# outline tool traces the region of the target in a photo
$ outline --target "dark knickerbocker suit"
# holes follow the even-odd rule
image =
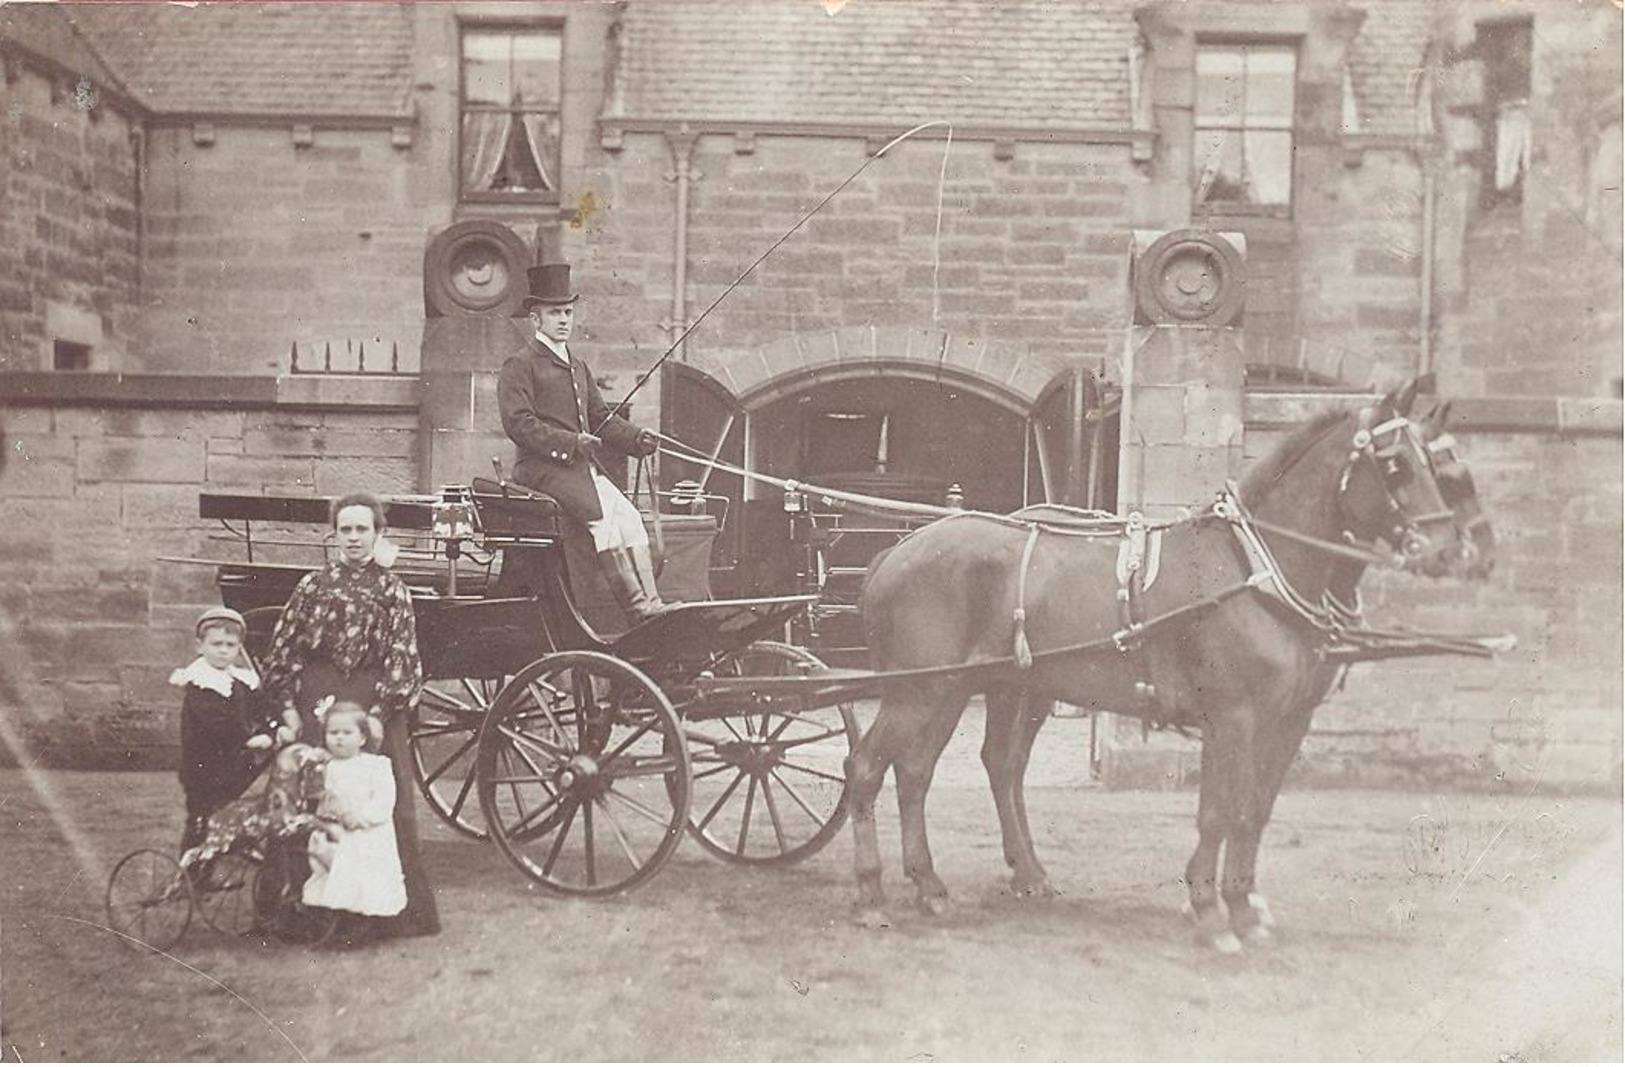
[[[519,351],[504,362],[498,378],[498,401],[503,429],[518,447],[519,457],[512,474],[515,482],[555,497],[566,514],[587,523],[603,517],[592,480],[592,459],[579,445],[576,434],[585,431],[597,433],[607,445],[628,453],[636,453],[637,428],[619,415],[607,418],[609,410],[584,362],[572,353],[568,366],[533,336]]]

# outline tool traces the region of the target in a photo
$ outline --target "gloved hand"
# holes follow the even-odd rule
[[[579,432],[577,436],[577,447],[585,454],[590,457],[596,453],[602,444],[602,439],[597,435],[587,432]]]
[[[640,429],[635,439],[635,445],[640,455],[646,456],[654,454],[659,448],[659,441],[654,432],[648,429]]]

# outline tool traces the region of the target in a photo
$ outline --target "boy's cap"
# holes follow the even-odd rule
[[[239,612],[224,606],[216,606],[205,610],[198,618],[195,628],[196,633],[201,636],[206,625],[212,622],[230,622],[246,629],[246,624],[244,618]]]

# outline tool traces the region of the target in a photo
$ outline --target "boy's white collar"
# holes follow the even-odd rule
[[[191,663],[172,672],[169,681],[171,685],[182,686],[191,684],[230,698],[233,680],[239,681],[251,689],[258,689],[260,682],[258,674],[250,667],[239,664],[233,664],[223,669],[212,667],[204,657],[200,656]]]

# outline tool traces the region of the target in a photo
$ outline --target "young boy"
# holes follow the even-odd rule
[[[256,672],[240,658],[246,623],[237,611],[217,606],[203,612],[196,624],[199,657],[171,674],[170,683],[182,688],[180,778],[186,801],[186,823],[181,845],[182,852],[204,841],[209,816],[218,808],[244,794],[263,766],[263,754],[277,742],[291,742],[295,732],[265,712]]]

